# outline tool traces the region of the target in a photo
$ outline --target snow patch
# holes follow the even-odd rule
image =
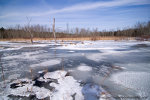
[[[77,100],[84,100],[84,98],[81,91],[82,88],[78,82],[71,76],[66,76],[67,72],[66,71],[58,70],[59,71],[49,72],[45,74],[42,81],[40,82],[44,82],[43,80],[45,80],[45,82],[50,82],[51,83],[49,85],[55,89],[51,90],[47,89],[47,88],[35,86],[35,81],[33,81],[29,79],[22,79],[16,80],[9,84],[6,89],[5,92],[6,92],[5,95],[11,95],[15,96],[28,97],[32,95],[35,95],[37,99],[43,99],[47,97],[50,97],[50,100],[73,100],[74,97]],[[50,81],[54,79],[55,79],[59,82],[58,83],[53,81],[52,82]],[[40,77],[38,81],[40,81],[41,77]]]
[[[40,87],[33,86],[32,84],[26,84],[25,86],[14,89],[10,89],[10,91],[9,91],[11,95],[18,96],[24,96],[29,97],[31,95],[36,95],[36,98],[41,99],[43,99],[49,96],[50,96],[51,93],[49,92],[51,91],[43,87],[40,88]]]
[[[8,80],[15,79],[16,79],[21,76],[19,75],[21,74],[12,74],[14,75],[10,75],[8,78]]]
[[[60,70],[62,71],[49,72],[44,75],[44,78],[48,79],[47,78],[57,79],[65,77],[65,75],[68,73],[66,71]]]
[[[74,51],[67,51],[71,53],[76,52]]]
[[[81,91],[82,89],[82,88],[78,82],[72,77],[71,76],[67,76],[67,77],[59,79],[58,82],[60,84],[52,83],[49,85],[55,87],[55,91],[53,96],[50,98],[53,100],[74,100],[73,98],[75,98],[75,100],[80,100],[84,100],[84,98]]]
[[[122,42],[117,42],[117,43],[114,41],[84,41],[84,43],[81,42],[76,44],[77,45],[70,45],[68,44],[67,46],[57,47],[57,49],[63,49],[78,50],[98,50],[103,49],[101,50],[105,49],[110,50],[122,48],[124,47],[124,48],[126,47],[121,45]]]
[[[102,53],[96,53],[94,54],[90,54],[86,55],[86,58],[90,60],[97,61],[95,62],[103,61],[106,57],[103,56]]]
[[[33,64],[29,67],[35,67],[42,66],[40,67],[46,66],[50,66],[60,64],[61,61],[58,59],[55,59],[46,61],[36,64]]]
[[[62,70],[58,70],[58,71],[51,72],[47,72],[43,77],[39,77],[36,81],[36,79],[33,81],[29,79],[25,78],[25,79],[14,80],[13,82],[8,85],[4,92],[5,95],[2,96],[2,99],[7,98],[5,97],[10,95],[14,96],[27,97],[34,96],[38,99],[41,99],[50,98],[50,100],[99,100],[103,99],[101,93],[107,91],[103,90],[100,86],[94,84],[90,85],[86,84],[81,84],[82,82],[81,80],[80,82],[76,80],[71,76],[68,76],[66,71]],[[50,86],[53,89],[50,89],[36,85],[37,82],[41,82]],[[108,95],[104,95],[107,97],[108,99]],[[41,71],[40,73],[42,73]],[[106,100],[105,98],[104,100]]]
[[[14,50],[16,50],[20,49],[24,47],[44,47],[50,45],[50,44],[45,44],[47,43],[43,44],[38,43],[40,44],[38,44],[34,43],[33,45],[30,43],[24,42],[23,44],[20,40],[20,42],[16,42],[15,44],[15,42],[5,41],[0,41],[1,48],[2,47],[6,47],[8,48],[4,48],[0,49],[0,51]],[[56,44],[51,44],[53,45],[54,45]]]
[[[43,99],[47,97],[48,96],[50,96],[50,90],[47,89],[42,87],[41,88],[36,86],[33,86],[34,83],[35,82],[29,79],[18,79],[20,80],[16,80],[11,83],[10,86],[7,91],[8,91],[8,95],[21,96],[23,97],[24,96],[28,97],[32,95],[34,95],[37,97],[35,98],[42,99]]]
[[[92,71],[92,68],[91,67],[84,64],[82,64],[76,68],[78,69],[76,70],[83,71]]]

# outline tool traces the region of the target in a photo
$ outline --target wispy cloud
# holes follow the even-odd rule
[[[67,12],[80,11],[89,10],[99,8],[115,7],[117,6],[132,5],[137,5],[150,4],[150,1],[148,0],[112,0],[114,1],[101,2],[89,3],[85,3],[79,4],[64,8],[61,9],[48,11],[49,12],[37,13],[31,14],[31,16],[39,16],[51,14],[60,13]]]
[[[70,7],[65,7],[61,9],[54,9],[49,11],[37,13],[33,12],[27,13],[19,12],[15,13],[11,13],[9,12],[8,14],[2,15],[1,14],[0,18],[4,18],[14,16],[43,16],[53,14],[68,12],[82,11],[95,9],[98,8],[108,8],[112,7],[125,6],[139,5],[150,4],[150,0],[115,0],[111,1],[104,1],[96,2],[92,3],[94,2],[83,3],[75,5],[69,6]]]

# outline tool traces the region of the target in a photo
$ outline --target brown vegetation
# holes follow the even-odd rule
[[[96,40],[117,40],[115,41],[122,40],[133,40],[136,38],[134,37],[115,37],[109,36],[103,37],[100,36],[96,37]],[[73,38],[70,37],[66,38],[57,38],[57,40],[61,40],[62,41],[67,40],[78,41],[91,40],[92,40],[91,37],[79,37]],[[27,38],[15,38],[13,39],[0,39],[0,41],[23,41],[30,42],[30,38],[25,39]],[[54,38],[33,38],[34,41],[43,40],[54,40]]]

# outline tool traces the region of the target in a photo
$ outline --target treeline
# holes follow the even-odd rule
[[[88,29],[83,29],[85,28],[79,29],[81,28],[68,29],[64,31],[56,30],[56,37],[59,38],[65,38],[72,37],[70,38],[79,37],[92,37],[90,38],[94,39],[98,36],[115,36],[122,37],[120,36],[131,37],[135,37],[150,36],[150,21],[146,23],[137,23],[134,27],[130,28],[122,29],[124,30],[119,30],[119,29],[115,31],[98,31],[98,29],[97,28],[92,30]],[[45,26],[39,25],[23,26],[17,25],[14,27],[10,27],[6,29],[2,27],[0,29],[0,39],[5,39],[22,38],[29,38],[31,37],[29,31],[29,29],[33,36],[33,38],[52,38],[53,36],[53,31],[52,29]]]
[[[33,36],[33,38],[48,38],[53,37],[53,32],[51,31],[54,31],[50,28],[45,27],[47,26],[37,25],[25,26],[21,27],[20,25],[16,25],[15,27],[10,27],[6,29],[2,27],[0,29],[0,37],[1,39],[5,39],[20,38],[31,38],[30,33],[31,32]],[[56,36],[59,37],[69,37],[73,34],[67,34],[64,32],[56,32]]]

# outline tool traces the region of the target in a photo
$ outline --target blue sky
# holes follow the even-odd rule
[[[66,29],[66,24],[68,23],[69,24],[69,28],[77,28],[75,27],[84,28],[91,28],[89,29],[97,28],[100,30],[109,30],[113,29],[114,30],[120,28],[120,29],[134,26],[137,22],[145,22],[150,21],[150,0],[0,0],[0,27],[6,27],[15,26],[16,24],[25,25],[27,24],[27,20],[26,17],[28,17],[32,18],[31,24],[37,24],[46,25],[51,28],[52,22],[52,18],[56,17],[56,27],[60,29]]]

